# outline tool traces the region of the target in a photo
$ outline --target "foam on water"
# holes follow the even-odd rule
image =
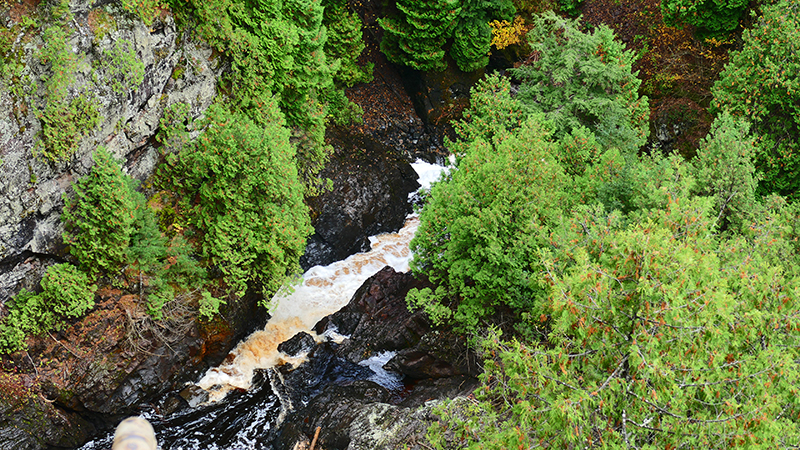
[[[442,174],[448,172],[450,168],[443,168],[442,166],[428,163],[419,159],[412,163],[411,165],[419,176],[418,181],[421,185],[421,189],[429,190],[433,182],[438,181]]]
[[[210,401],[217,401],[233,389],[249,389],[254,371],[289,362],[296,364],[303,362],[303,357],[291,359],[277,350],[277,346],[302,331],[306,331],[319,340],[324,339],[310,331],[319,320],[345,306],[364,281],[387,265],[400,272],[408,271],[411,255],[408,246],[418,226],[418,217],[408,217],[404,227],[397,233],[389,233],[370,237],[371,248],[370,252],[355,254],[342,261],[338,261],[327,266],[316,266],[309,269],[303,276],[302,282],[290,292],[279,292],[272,300],[272,316],[263,330],[256,331],[235,348],[225,364],[209,370],[197,384],[210,393]],[[428,188],[442,173],[443,167],[418,161],[412,165],[419,175],[423,188]],[[330,336],[344,340],[345,336]]]

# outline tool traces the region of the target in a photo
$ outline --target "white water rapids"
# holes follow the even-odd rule
[[[418,226],[418,218],[412,215],[406,221],[405,225],[399,232],[379,235],[370,238],[371,248],[370,252],[355,254],[342,261],[338,261],[326,266],[314,266],[302,276],[302,281],[291,293],[279,292],[272,300],[272,316],[263,330],[256,331],[238,345],[222,365],[209,370],[197,385],[209,392],[209,401],[213,402],[223,398],[233,389],[249,389],[255,370],[268,368],[286,362],[300,363],[277,351],[277,346],[303,330],[316,337],[311,329],[322,318],[337,311],[348,303],[352,296],[365,280],[387,265],[401,272],[407,271],[411,255],[408,245]],[[423,189],[429,189],[431,183],[439,178],[445,168],[418,161],[412,165],[419,176],[419,181]]]

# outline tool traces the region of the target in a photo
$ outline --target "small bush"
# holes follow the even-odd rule
[[[62,327],[64,319],[81,317],[94,306],[94,293],[97,287],[91,284],[88,276],[69,263],[50,266],[41,281],[42,293],[36,294],[24,289],[12,300],[8,315],[0,324],[0,352],[13,352],[26,348],[25,337],[30,334],[38,334]]]

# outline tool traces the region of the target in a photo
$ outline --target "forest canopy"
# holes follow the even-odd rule
[[[786,112],[796,102],[759,92],[756,81],[732,81],[733,74],[772,73],[770,54],[783,55],[784,66],[798,61],[791,47],[772,35],[792,27],[793,8],[785,2],[766,7],[759,24],[775,23],[776,29],[756,28],[746,33],[742,53],[735,54],[715,88],[720,109],[695,158],[639,152],[647,116],[647,99],[606,94],[624,82],[600,84],[606,88],[596,91],[574,74],[635,79],[628,57],[608,30],[580,31],[579,23],[547,15],[538,18],[528,37],[538,57],[535,63],[513,72],[521,80],[517,95],[507,77],[489,76],[472,90],[471,107],[456,126],[460,138],[449,146],[457,154],[457,167],[431,190],[413,246],[412,270],[434,281],[435,289],[412,290],[406,299],[410,307],[425,309],[434,321],[449,323],[473,335],[473,341],[485,357],[482,385],[474,392],[474,401],[451,401],[438,410],[443,418],[428,431],[434,448],[721,448],[721,447],[791,448],[800,440],[799,378],[800,274],[798,268],[798,207],[785,198],[768,192],[795,193],[788,184],[775,185],[789,169],[790,160],[776,155],[786,172],[773,171],[764,163],[765,143],[771,151],[796,141]],[[764,53],[750,49],[762,34],[776,47]],[[601,48],[618,71],[604,69],[594,59]],[[603,111],[618,111],[605,126],[605,114],[587,114],[586,108],[607,105]],[[738,92],[752,96],[748,102],[732,96]],[[562,23],[558,32],[543,30]],[[580,93],[570,95],[570,82]]]

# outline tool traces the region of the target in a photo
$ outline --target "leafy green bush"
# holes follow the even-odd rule
[[[780,1],[772,5],[765,5],[761,16],[752,29],[747,30],[742,34],[743,46],[741,51],[731,53],[730,60],[721,74],[712,91],[714,98],[711,108],[718,113],[728,109],[734,116],[745,118],[751,122],[754,134],[762,136],[757,145],[755,160],[756,168],[763,176],[760,186],[760,193],[774,192],[794,197],[800,188],[800,147],[797,138],[800,131],[800,56],[797,45],[800,40],[800,5],[791,1]]]
[[[303,202],[303,187],[293,163],[294,147],[289,141],[289,131],[277,120],[260,125],[241,112],[231,111],[226,105],[215,104],[206,111],[206,118],[199,126],[205,130],[196,141],[185,145],[178,155],[170,155],[168,169],[161,172],[162,183],[178,194],[183,201],[181,209],[198,235],[200,252],[206,261],[218,268],[233,291],[242,294],[248,285],[261,290],[268,299],[279,288],[288,275],[299,270],[298,260],[305,247],[305,238],[311,231],[308,209]],[[273,102],[263,106],[277,113],[277,105]]]
[[[741,18],[747,10],[750,0],[662,0],[661,8],[665,23],[669,25],[675,25],[683,22],[698,27],[708,35],[721,35],[735,30]]]
[[[219,307],[227,302],[223,300],[215,297],[207,291],[204,291],[199,301],[199,314],[202,320],[209,320],[213,318],[219,311]]]
[[[96,286],[90,284],[89,277],[70,264],[50,265],[41,281],[42,293],[36,294],[24,289],[12,300],[13,304],[9,308],[9,315],[0,322],[0,352],[7,353],[25,349],[25,337],[29,334],[38,334],[59,328],[65,319],[81,317],[94,306],[94,293]]]
[[[50,161],[63,160],[72,156],[76,150],[81,138],[96,127],[100,123],[99,109],[89,94],[83,93],[69,99],[67,87],[74,82],[77,71],[77,60],[69,47],[67,30],[68,26],[61,21],[48,27],[43,34],[44,45],[39,54],[41,62],[50,66],[50,74],[43,83],[46,95],[45,109],[34,111],[42,126],[42,148],[39,153]],[[71,17],[67,8],[65,18]]]
[[[83,316],[85,312],[94,307],[94,293],[96,286],[90,284],[89,277],[70,264],[65,263],[49,267],[41,282],[42,291],[41,295],[47,308],[59,317],[66,318],[74,318]]]
[[[532,112],[542,112],[553,125],[555,138],[559,139],[579,127],[589,128],[604,148],[617,147],[627,153],[635,153],[646,141],[649,131],[649,108],[647,98],[638,96],[638,89],[641,82],[631,70],[636,55],[614,39],[613,31],[603,25],[590,32],[582,32],[579,20],[565,19],[550,12],[533,18],[534,27],[527,34],[531,49],[539,56],[530,63],[514,70],[514,76],[522,80],[518,97],[526,109]]]
[[[134,45],[128,41],[119,39],[115,41],[113,47],[109,50],[104,50],[101,58],[99,61],[99,68],[104,71],[106,75],[106,79],[109,83],[114,93],[121,94],[137,90],[143,81],[144,77],[144,62],[137,56]]]

